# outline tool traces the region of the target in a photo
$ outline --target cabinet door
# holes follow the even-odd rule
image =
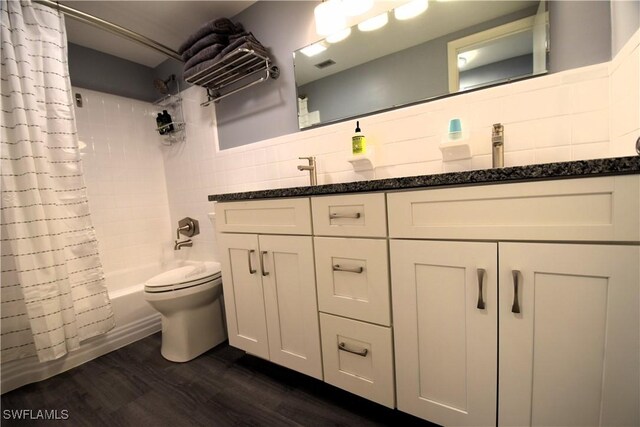
[[[499,424],[505,426],[551,425],[574,426],[640,426],[639,406],[639,377],[640,373],[639,338],[639,312],[640,252],[638,246],[500,243],[500,313]]]
[[[390,244],[397,397],[398,409],[442,425],[490,426],[496,423],[497,363],[497,247],[496,243],[470,242],[408,241],[392,240]]]
[[[319,325],[315,287],[315,277],[313,255],[312,238],[305,236],[289,236],[259,235],[260,256],[269,342],[270,360],[276,363],[322,380],[322,372]]]
[[[231,345],[263,358],[269,359],[269,352],[262,283],[258,265],[258,258],[259,252],[257,235],[243,234],[217,234],[221,256],[224,295],[229,341]]]

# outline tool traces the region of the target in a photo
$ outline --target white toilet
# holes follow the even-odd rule
[[[161,353],[164,358],[174,362],[187,362],[226,340],[227,336],[224,320],[222,304],[222,284],[220,263],[215,262],[186,262],[184,266],[167,271],[152,278],[145,283],[145,300],[162,315],[162,338]]]

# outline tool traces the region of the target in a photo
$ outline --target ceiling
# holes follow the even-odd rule
[[[93,0],[91,1],[60,1],[62,4],[111,22],[150,38],[172,49],[176,50],[189,35],[202,24],[212,19],[223,17],[233,17],[256,2],[254,1],[237,0],[233,1],[139,1]],[[153,68],[167,59],[165,55],[116,35],[70,18],[66,17],[67,36],[69,42],[106,53]]]

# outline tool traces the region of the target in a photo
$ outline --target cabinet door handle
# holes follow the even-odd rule
[[[357,274],[363,273],[364,269],[363,267],[351,268],[347,267],[343,267],[337,264],[332,266],[333,271],[341,271],[346,272],[359,273]]]
[[[269,272],[265,270],[265,262],[264,258],[267,253],[267,251],[261,251],[260,263],[261,271],[262,276],[268,276],[269,274]]]
[[[520,271],[518,270],[513,270],[512,272],[514,288],[514,297],[512,307],[512,313],[521,313],[520,304],[519,306],[518,285]]]
[[[357,213],[353,213],[351,214],[347,213],[343,214],[339,213],[330,213],[330,217],[331,219],[344,218],[350,218],[357,219],[361,217],[361,215],[358,211]]]
[[[365,348],[361,350],[352,350],[348,348],[344,342],[339,342],[338,347],[339,350],[358,355],[364,357],[366,357],[368,353],[368,349]]]
[[[483,297],[483,285],[485,273],[485,269],[477,269],[478,285],[478,293],[477,308],[481,310],[485,310],[485,303]]]
[[[252,250],[248,250],[248,261],[249,273],[253,275],[254,274],[256,273],[256,270],[253,268],[252,263],[251,255],[256,252],[253,249]]]

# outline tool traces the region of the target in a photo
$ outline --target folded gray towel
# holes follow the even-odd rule
[[[203,49],[209,46],[216,44],[224,45],[225,46],[229,44],[229,39],[228,35],[212,33],[202,38],[195,42],[192,46],[185,50],[182,54],[183,61],[187,61],[194,56]]]
[[[199,40],[212,33],[228,35],[238,33],[243,31],[243,28],[241,24],[235,24],[227,18],[219,18],[210,21],[204,24],[188,37],[186,41],[179,47],[178,51],[179,55],[183,53],[192,46]]]
[[[221,44],[213,44],[201,50],[195,55],[185,62],[184,69],[190,68],[197,64],[214,58],[220,54],[225,48],[225,45]]]
[[[235,35],[229,37],[230,44],[222,50],[221,55],[223,57],[229,53],[241,47],[244,47],[248,49],[252,49],[261,54],[266,55],[266,50],[262,44],[254,37],[252,33],[245,33],[241,34]]]

